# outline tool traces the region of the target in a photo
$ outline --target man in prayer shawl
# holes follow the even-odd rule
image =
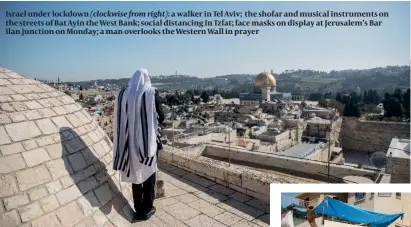
[[[164,116],[156,89],[151,86],[151,82],[146,69],[140,69],[133,75],[128,84],[128,86],[120,90],[116,98],[114,112],[115,110],[113,148],[113,169],[120,171],[122,181],[132,183],[132,188],[135,212],[135,218],[138,220],[147,220],[154,214],[156,210],[153,204],[155,197],[155,190],[158,152],[162,147],[158,125],[163,122]]]

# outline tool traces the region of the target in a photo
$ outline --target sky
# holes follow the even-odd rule
[[[291,199],[294,198],[299,194],[301,193],[281,193],[282,197],[281,198],[281,206],[283,207],[287,207],[289,205],[293,204],[298,203],[298,199]]]
[[[410,65],[410,2],[0,2],[0,66],[30,77],[68,81],[73,81],[131,77],[138,68],[147,68],[151,76],[161,75],[182,74],[200,77],[211,77],[229,74],[255,74],[273,69],[276,74],[291,69],[309,69],[325,71],[349,69],[363,69],[393,65]],[[242,11],[279,11],[283,12],[308,11],[324,11],[328,10],[352,12],[389,12],[389,17],[374,20],[384,20],[381,27],[344,27],[322,28],[271,27],[261,28],[260,35],[250,36],[186,36],[178,35],[140,36],[136,35],[110,36],[57,35],[47,36],[13,36],[5,34],[5,11],[20,12],[28,9],[32,11],[60,11],[64,10],[83,11],[99,10],[124,11],[139,11],[166,10],[176,12],[192,10],[197,11],[229,10]],[[322,18],[325,19],[344,20],[349,18]],[[281,18],[288,21],[293,18]],[[301,21],[305,18],[294,18]]]

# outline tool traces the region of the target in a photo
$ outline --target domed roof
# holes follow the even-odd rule
[[[276,78],[275,80],[274,76],[267,72],[261,72],[256,78],[254,82],[254,86],[257,87],[268,86],[273,87],[271,86],[276,86]]]
[[[110,221],[107,219],[121,221],[117,216],[124,213],[128,205],[127,200],[131,200],[130,184],[121,185],[121,194],[119,185],[112,168],[112,146],[111,141],[90,115],[77,103],[70,97],[38,81],[24,77],[6,69],[0,68],[0,226],[72,226],[76,225],[89,226],[101,226]]]

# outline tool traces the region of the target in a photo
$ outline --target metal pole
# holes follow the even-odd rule
[[[328,169],[327,167],[328,171],[328,183],[330,183],[330,157],[331,141],[332,125],[332,118],[330,121],[330,122],[329,138],[328,139]]]
[[[172,117],[172,148],[174,148],[174,110],[172,110],[172,115],[171,113]]]
[[[230,147],[231,149],[230,144],[231,140],[230,139],[231,135],[230,131],[231,133],[231,128],[229,124],[228,132],[229,136],[228,134],[229,138],[228,137],[229,141],[228,147],[229,149],[229,166],[231,166],[231,151]],[[230,125],[231,123],[231,118],[230,120]]]

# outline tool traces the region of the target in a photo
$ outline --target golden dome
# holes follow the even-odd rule
[[[254,86],[259,87],[265,86],[269,86],[271,87],[276,86],[276,78],[275,80],[274,76],[267,72],[261,72],[256,78],[254,82]]]

